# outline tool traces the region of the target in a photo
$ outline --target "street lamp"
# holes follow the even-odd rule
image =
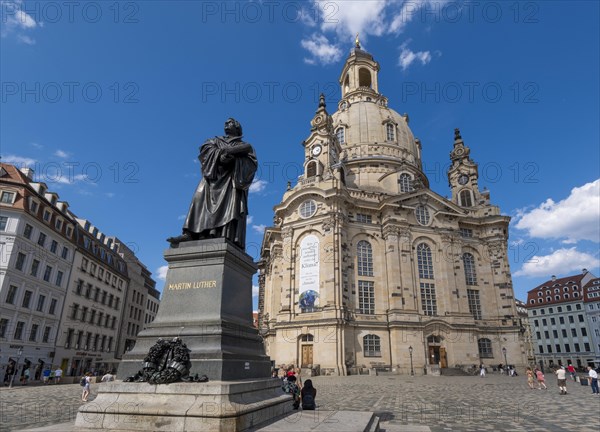
[[[23,352],[23,348],[19,348],[18,353],[18,358],[16,364],[15,363],[13,374],[12,374],[9,386],[9,388],[12,388],[14,380],[14,378],[18,371],[18,365]]]
[[[507,355],[507,351],[505,347],[503,347],[502,350],[502,352],[504,356],[505,361],[505,365],[507,372],[507,377],[508,375],[508,370]]]
[[[410,358],[411,372],[411,376],[414,376],[413,361],[413,350],[412,346],[409,346],[408,351],[409,349]]]

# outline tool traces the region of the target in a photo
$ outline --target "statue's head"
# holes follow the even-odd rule
[[[225,129],[225,134],[229,136],[241,136],[242,134],[242,127],[240,123],[236,120],[232,118],[230,118],[225,122],[224,131]]]

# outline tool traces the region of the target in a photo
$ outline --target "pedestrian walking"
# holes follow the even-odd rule
[[[51,369],[50,367],[46,367],[43,372],[42,374],[43,380],[43,382],[46,386],[49,382],[50,375],[51,373]]]
[[[542,389],[547,390],[547,387],[545,383],[545,377],[542,371],[536,368],[535,373],[538,384],[538,389]]]
[[[30,377],[30,370],[28,366],[24,371],[23,374],[22,381],[22,385],[27,385],[29,381]]]
[[[91,379],[92,373],[88,372],[80,379],[80,384],[83,388],[82,395],[82,401],[87,402],[90,393]]]
[[[485,378],[486,374],[486,370],[484,364],[482,364],[484,363],[480,364],[480,377]]]
[[[532,367],[528,367],[526,372],[527,380],[528,385],[530,389],[534,389],[534,373],[531,368]]]
[[[60,383],[63,372],[61,368],[60,367],[56,367],[58,368],[54,371],[54,376],[55,384],[59,384]]]
[[[11,382],[15,373],[15,361],[11,359],[10,358],[8,364],[6,368],[6,372],[4,378],[4,386],[8,386]]]
[[[567,370],[570,375],[572,380],[575,381],[576,381],[576,371],[573,365],[571,364],[569,364],[567,368]]]
[[[564,366],[562,366],[554,372],[557,375],[558,385],[560,392],[561,395],[566,395],[567,393],[566,380],[566,371]]]
[[[598,381],[598,373],[594,370],[592,366],[588,366],[588,375],[590,379],[591,383],[592,393],[593,394],[600,396]]]

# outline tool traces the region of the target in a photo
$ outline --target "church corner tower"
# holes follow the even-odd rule
[[[379,64],[357,41],[340,73],[341,98],[334,113],[329,113],[322,95],[303,144],[303,175],[284,194],[281,202],[274,207],[274,225],[265,230],[259,265],[259,324],[269,356],[277,363],[312,369],[312,373],[341,375],[364,373],[373,368],[411,374],[411,357],[414,372],[439,374],[441,369],[462,365],[503,363],[502,351],[505,347],[512,364],[523,366],[524,362],[507,255],[508,216],[501,216],[499,208],[490,204],[489,192],[479,190],[477,164],[469,158],[470,151],[456,128],[448,176],[452,197],[448,200],[429,189],[429,181],[422,169],[421,144],[408,127],[408,117],[390,108],[378,85]]]

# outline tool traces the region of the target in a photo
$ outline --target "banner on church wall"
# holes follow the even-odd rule
[[[319,253],[320,243],[318,237],[314,235],[308,235],[300,242],[299,271],[299,305],[301,309],[308,310],[319,306],[319,298],[320,270]]]

